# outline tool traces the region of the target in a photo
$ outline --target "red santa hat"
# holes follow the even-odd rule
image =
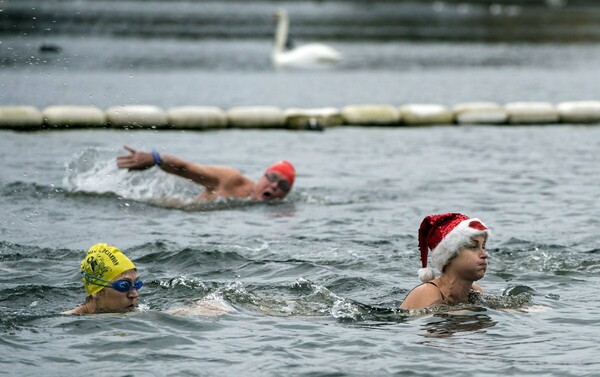
[[[442,214],[432,215],[425,217],[420,226],[419,231],[419,246],[421,257],[422,267],[418,273],[420,280],[427,283],[435,278],[435,273],[428,265],[428,259],[429,251],[431,251],[431,265],[440,271],[444,268],[453,257],[457,254],[460,249],[470,243],[473,237],[483,235],[487,238],[489,231],[487,227],[478,219],[469,217],[459,213],[448,213]]]

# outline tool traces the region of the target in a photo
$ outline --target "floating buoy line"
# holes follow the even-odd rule
[[[327,107],[319,108],[282,108],[274,106],[243,106],[230,108],[226,110],[212,106],[182,106],[165,109],[151,105],[126,105],[114,106],[104,110],[94,106],[50,106],[42,109],[32,106],[0,106],[0,129],[26,130],[88,128],[153,129],[183,129],[196,130],[232,128],[239,129],[248,128],[318,130],[338,126],[388,126],[392,127],[448,125],[541,125],[564,124],[600,124],[600,100],[570,101],[554,104],[547,102],[513,102],[502,105],[494,102],[468,102],[449,106],[437,104],[407,104],[399,106],[380,104],[359,104],[346,106],[342,108]]]

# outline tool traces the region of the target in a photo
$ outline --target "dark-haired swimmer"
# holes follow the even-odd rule
[[[406,309],[419,309],[444,304],[449,305],[467,303],[469,299],[469,294],[473,291],[484,291],[475,282],[484,277],[488,265],[487,260],[486,244],[489,232],[487,227],[478,219],[472,219],[460,213],[448,213],[428,216],[422,222],[419,231],[419,246],[421,255],[422,267],[419,271],[419,277],[423,284],[411,290],[399,308]],[[431,265],[443,273],[436,279],[434,272],[428,265],[428,256],[431,249]]]
[[[81,263],[81,274],[84,287],[88,295],[85,302],[81,305],[71,310],[62,313],[64,314],[119,313],[133,311],[137,305],[139,290],[144,286],[140,279],[135,265],[117,248],[104,243],[98,243],[90,248]]]
[[[187,161],[169,154],[160,154],[156,151],[148,152],[140,151],[130,147],[123,147],[131,153],[117,157],[117,168],[132,170],[142,170],[157,166],[164,171],[190,180],[203,186],[205,190],[195,198],[198,202],[220,198],[248,198],[261,201],[265,200],[282,199],[289,193],[293,185],[295,177],[295,169],[292,164],[286,161],[277,162],[269,167],[257,182],[255,182],[241,174],[238,170],[225,166],[203,165]]]

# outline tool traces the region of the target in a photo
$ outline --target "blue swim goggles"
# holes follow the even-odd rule
[[[87,274],[82,271],[81,273],[88,283],[105,287],[109,287],[114,289],[120,292],[125,293],[135,289],[138,291],[143,287],[143,281],[138,279],[133,284],[128,280],[119,280],[112,282],[96,276]],[[94,281],[95,280],[104,282],[109,283],[108,285],[99,283]]]

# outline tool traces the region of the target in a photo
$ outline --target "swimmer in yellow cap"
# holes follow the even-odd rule
[[[98,243],[89,248],[87,254],[81,263],[81,272],[83,284],[88,295],[84,304],[62,314],[85,314],[115,312],[128,312],[134,310],[137,304],[139,292],[143,285],[140,279],[135,265],[117,248],[104,243]]]

